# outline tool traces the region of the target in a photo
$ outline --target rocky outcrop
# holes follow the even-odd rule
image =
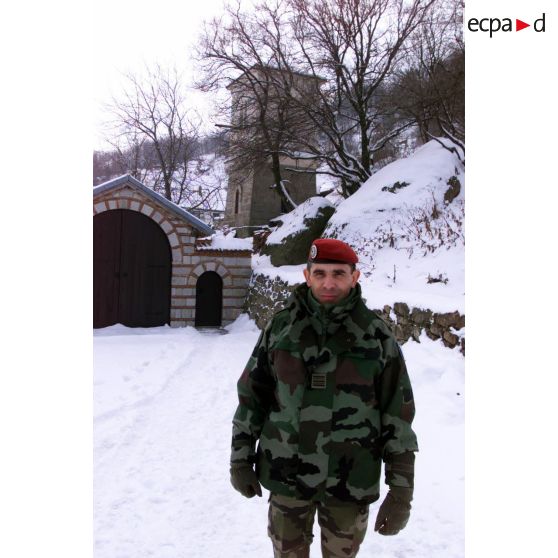
[[[271,262],[274,266],[278,267],[282,265],[295,265],[307,262],[310,247],[313,241],[321,236],[330,218],[336,209],[325,200],[319,200],[324,204],[302,218],[302,222],[303,226],[296,232],[285,237],[278,243],[271,243],[272,235],[269,236],[269,240],[262,246],[261,253],[270,256]],[[300,210],[305,209],[301,205]]]
[[[447,184],[449,187],[444,195],[444,200],[445,204],[450,204],[459,194],[461,190],[461,184],[459,180],[456,176],[453,176],[448,179]]]

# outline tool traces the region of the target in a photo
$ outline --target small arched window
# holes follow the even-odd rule
[[[235,196],[235,214],[238,214],[239,212],[240,196],[240,192],[241,191],[237,190]]]

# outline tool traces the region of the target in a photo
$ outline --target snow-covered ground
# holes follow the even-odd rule
[[[230,487],[228,466],[232,415],[236,406],[236,382],[260,333],[254,323],[244,315],[228,328],[228,335],[203,334],[192,328],[173,329],[169,327],[133,329],[118,325],[94,331],[94,522],[95,558],[222,558],[260,558],[272,555],[267,533],[267,498],[245,499]],[[414,424],[419,440],[416,468],[416,494],[411,519],[406,529],[395,537],[382,537],[372,530],[378,503],[372,505],[369,531],[359,554],[364,557],[463,558],[464,554],[464,360],[461,354],[423,336],[419,344],[411,341],[402,346],[412,380],[418,410]],[[319,542],[314,540],[311,556],[320,557]]]
[[[132,329],[117,325],[94,332],[94,362],[95,558],[222,558],[260,558],[272,555],[267,533],[267,498],[246,500],[229,485],[230,424],[236,407],[236,382],[260,333],[254,323],[244,315],[228,328],[228,335],[204,334],[191,327]],[[463,170],[456,157],[432,141],[405,158],[384,167],[369,179],[354,196],[339,202],[325,232],[349,242],[359,253],[363,294],[370,309],[399,302],[439,312],[464,311],[464,238],[461,220],[464,197],[463,187],[451,205],[443,203],[450,177],[457,176],[463,185]],[[396,537],[382,537],[372,530],[379,503],[372,505],[369,530],[360,554],[377,558],[462,558],[464,551],[464,358],[458,350],[451,350],[423,335],[418,343],[410,341],[403,346],[416,397],[417,411],[415,424],[420,450],[417,457],[415,501],[409,526]],[[283,279],[292,284],[301,282],[304,265],[273,267],[268,256],[253,256],[252,271]],[[274,233],[279,239],[302,227],[306,210],[329,201],[315,198],[283,218],[284,225]],[[217,235],[211,244],[244,248],[247,241]],[[319,541],[313,543],[312,557],[320,556]]]

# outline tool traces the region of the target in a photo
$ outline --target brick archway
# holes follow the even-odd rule
[[[180,243],[178,234],[173,224],[168,221],[157,209],[147,202],[131,198],[124,198],[120,197],[118,198],[110,199],[94,204],[94,216],[103,212],[118,209],[126,209],[138,212],[153,220],[163,231],[167,237],[171,250],[173,264],[177,264],[182,263],[182,254],[180,248]],[[133,196],[133,191],[129,193]]]
[[[207,271],[214,271],[220,276],[223,281],[223,286],[231,288],[233,283],[231,274],[222,262],[211,261],[201,263],[194,268],[191,272],[187,282],[189,286],[195,286],[200,276]]]

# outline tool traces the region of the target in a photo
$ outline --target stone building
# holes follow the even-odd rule
[[[271,168],[271,158],[264,161],[258,161],[240,166],[234,163],[227,164],[228,186],[224,223],[237,229],[237,237],[250,235],[257,228],[266,225],[270,220],[292,209],[284,206],[281,197],[270,187],[276,183]],[[260,104],[254,97],[260,93],[258,88],[262,88],[261,97],[269,98],[265,117],[273,120],[274,106],[274,81],[280,82],[283,88],[285,75],[278,70],[251,68],[250,78],[243,75],[228,86],[231,96],[231,118],[232,126],[239,129],[251,129],[248,134],[254,134],[254,126],[251,121],[257,122],[260,117],[259,108]],[[293,157],[280,156],[281,173],[289,194],[295,203],[299,204],[317,194],[316,173],[316,163],[301,152],[299,146],[289,145],[289,151],[293,153]],[[313,76],[295,73],[290,73],[287,77],[291,84],[291,91],[312,91],[321,80]],[[242,131],[234,131],[233,134],[242,134]],[[287,121],[288,115],[283,115]]]
[[[252,233],[254,229],[265,225],[274,218],[291,210],[283,205],[281,198],[269,188],[274,182],[273,175],[268,165],[262,164],[255,164],[252,168],[241,171],[229,169],[229,177],[225,221],[229,226],[238,228],[237,236],[242,237]],[[288,191],[296,205],[317,194],[316,174],[301,174],[292,170],[309,164],[301,160],[281,158],[282,175],[288,182]]]
[[[191,325],[196,326],[219,327],[234,321],[242,310],[251,273],[251,248],[249,240],[234,239],[225,246],[214,244],[211,238],[203,238],[213,235],[213,229],[191,214],[145,186],[128,174],[94,187],[93,192],[94,263],[94,327],[104,327],[117,323],[133,327],[150,327],[168,324],[173,327]]]

